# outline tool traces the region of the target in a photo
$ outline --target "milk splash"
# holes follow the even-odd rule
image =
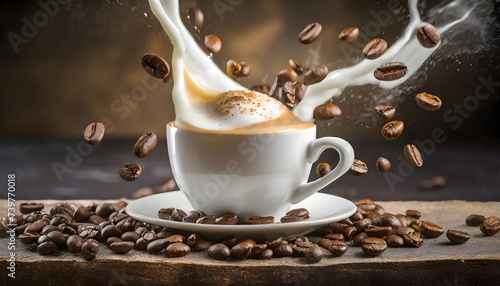
[[[179,11],[179,0],[149,0],[151,8],[170,38],[174,47],[172,62],[172,68],[174,83],[172,95],[175,107],[176,117],[194,126],[205,129],[230,129],[243,127],[256,123],[252,118],[247,118],[222,126],[219,118],[210,113],[209,103],[214,101],[228,91],[233,90],[242,90],[247,89],[229,78],[198,45],[182,22]],[[419,0],[409,0],[410,22],[399,39],[380,57],[374,60],[364,60],[351,67],[339,69],[330,72],[322,82],[309,86],[303,99],[293,110],[293,114],[301,120],[312,122],[314,109],[318,106],[341,94],[346,87],[366,85],[378,85],[382,88],[391,89],[399,85],[411,77],[431,54],[439,48],[442,42],[430,49],[423,48],[419,43],[415,35],[416,31],[428,23],[421,20],[417,5]],[[382,64],[394,61],[404,62],[408,68],[408,74],[399,80],[387,82],[377,80],[373,75],[373,71]],[[455,25],[466,19],[477,4],[459,19],[437,28],[441,35]],[[441,9],[445,10],[459,4],[461,0],[454,0]],[[202,96],[194,102],[195,94]],[[275,112],[275,116],[279,116],[281,112]]]
[[[408,4],[410,11],[410,22],[404,31],[402,36],[381,56],[374,60],[364,60],[357,64],[351,67],[331,71],[325,79],[319,83],[308,86],[306,93],[302,101],[294,108],[293,113],[302,120],[307,121],[313,121],[313,110],[319,105],[329,100],[333,97],[339,96],[346,87],[359,86],[368,84],[377,85],[385,89],[391,89],[399,85],[411,77],[419,68],[431,54],[439,48],[442,42],[440,41],[435,47],[428,49],[422,47],[415,35],[417,30],[428,24],[420,19],[420,15],[417,8],[418,0],[409,0]],[[383,64],[390,62],[402,62],[406,64],[408,68],[408,73],[403,78],[393,81],[379,81],[372,75],[375,69]],[[466,19],[475,7],[475,5],[459,19],[436,29],[441,35],[455,25]],[[458,4],[454,1],[442,8],[444,10]]]

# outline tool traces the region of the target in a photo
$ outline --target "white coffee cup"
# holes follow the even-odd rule
[[[175,179],[180,189],[187,197],[194,209],[218,216],[229,213],[237,214],[240,222],[246,221],[252,215],[273,216],[278,220],[288,211],[291,205],[299,202],[322,189],[347,172],[354,160],[354,150],[348,142],[340,138],[330,137],[316,138],[316,126],[304,129],[264,134],[239,135],[215,133],[200,133],[177,128],[170,122],[167,126],[167,142],[171,168]],[[312,165],[324,150],[330,148],[335,149],[339,154],[339,164],[327,175],[311,182],[307,182]],[[176,207],[166,203],[165,207]]]

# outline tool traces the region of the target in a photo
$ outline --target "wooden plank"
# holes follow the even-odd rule
[[[389,213],[403,213],[407,209],[416,209],[421,211],[423,215],[422,219],[432,221],[447,229],[463,230],[471,234],[471,239],[463,245],[450,245],[444,235],[435,239],[426,239],[422,248],[390,248],[379,257],[368,257],[357,247],[351,246],[343,257],[326,256],[317,264],[306,264],[303,258],[290,257],[267,260],[235,260],[219,261],[208,258],[205,253],[192,253],[182,258],[167,258],[161,255],[150,255],[145,252],[135,250],[125,255],[114,254],[102,244],[97,259],[89,262],[66,251],[60,251],[50,256],[39,256],[31,247],[16,243],[16,279],[7,277],[9,252],[7,248],[8,238],[0,238],[0,275],[2,284],[15,285],[29,285],[63,284],[82,285],[93,284],[124,285],[149,284],[168,284],[267,285],[271,284],[286,285],[331,285],[337,283],[344,285],[375,284],[392,285],[397,284],[438,285],[500,285],[500,234],[489,237],[483,236],[478,227],[469,227],[465,225],[465,216],[476,213],[488,216],[500,214],[500,202],[476,202],[454,201],[430,202],[409,201],[405,202],[379,202]],[[6,200],[0,202],[0,215],[6,216]],[[42,201],[48,209],[61,201]],[[89,204],[91,201],[69,201],[73,204]]]

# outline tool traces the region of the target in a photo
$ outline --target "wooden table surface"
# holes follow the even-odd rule
[[[7,276],[11,249],[7,250],[8,238],[0,238],[0,280],[2,285],[136,285],[141,284],[158,285],[162,284],[203,285],[336,285],[431,285],[500,285],[500,233],[486,238],[477,227],[470,227],[465,224],[465,218],[470,214],[475,213],[487,216],[500,216],[500,202],[483,202],[449,201],[431,202],[411,201],[395,202],[380,202],[387,212],[402,213],[408,209],[416,209],[422,211],[422,219],[436,223],[446,229],[467,231],[471,236],[469,241],[461,245],[451,245],[445,235],[434,239],[426,239],[422,248],[388,248],[380,257],[367,257],[359,247],[355,247],[350,244],[347,253],[339,258],[328,254],[317,264],[306,264],[303,258],[294,257],[278,258],[267,260],[241,260],[231,259],[220,261],[209,258],[205,252],[191,254],[182,258],[167,258],[161,255],[150,255],[143,251],[134,250],[124,255],[115,254],[102,244],[96,259],[92,261],[86,261],[79,256],[62,250],[51,256],[40,256],[30,247],[15,241],[15,280]],[[7,201],[0,200],[0,216],[6,216]],[[62,201],[42,201],[46,205],[46,210]],[[67,201],[72,204],[87,204],[100,201]]]

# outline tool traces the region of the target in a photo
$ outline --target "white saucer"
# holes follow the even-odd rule
[[[185,195],[180,191],[173,191],[149,196],[132,201],[126,208],[126,212],[132,217],[137,220],[161,226],[182,230],[200,233],[208,238],[213,239],[229,236],[235,236],[239,238],[250,238],[258,240],[272,239],[278,237],[292,237],[306,234],[328,224],[340,221],[351,216],[356,212],[356,208],[355,204],[348,200],[337,196],[321,193],[317,193],[290,208],[306,208],[310,213],[310,219],[299,222],[252,225],[248,224],[234,225],[196,224],[164,220],[158,218],[157,214],[159,209],[173,207],[181,209],[187,212],[193,210]],[[279,222],[279,217],[275,219]]]

